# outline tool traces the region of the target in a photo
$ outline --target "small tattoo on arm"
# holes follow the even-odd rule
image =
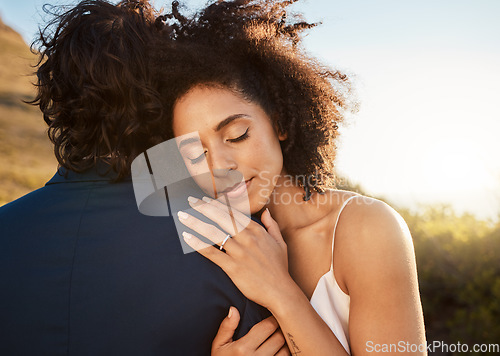
[[[287,336],[290,342],[290,344],[292,347],[291,354],[293,355],[297,355],[301,353],[300,349],[299,348],[295,342],[292,335],[289,333],[287,333]]]

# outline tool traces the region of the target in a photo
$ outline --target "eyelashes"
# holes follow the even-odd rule
[[[249,133],[248,135],[249,130],[249,126],[244,133],[240,136],[232,139],[228,139],[225,141],[232,143],[242,142],[243,141],[249,138]],[[191,164],[195,165],[196,164],[203,161],[204,160],[207,153],[208,152],[203,152],[202,154],[197,157],[192,159],[190,158],[188,158]]]
[[[191,164],[195,164],[201,162],[205,157],[206,153],[205,152],[203,153],[199,156],[193,159],[189,159],[191,163]]]
[[[248,133],[249,129],[248,127],[245,132],[240,136],[236,138],[232,139],[227,139],[227,141],[232,143],[237,142],[243,141],[249,137]]]

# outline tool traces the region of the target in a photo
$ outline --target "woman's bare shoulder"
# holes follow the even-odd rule
[[[340,191],[337,193],[344,201],[352,197],[346,205],[339,218],[338,231],[345,234],[359,236],[352,239],[365,238],[372,240],[373,234],[386,234],[388,239],[395,237],[399,238],[404,237],[408,237],[409,233],[408,228],[404,220],[396,210],[388,204],[382,200],[352,192]]]
[[[412,238],[406,223],[399,213],[388,204],[381,200],[357,194],[347,204],[340,216],[336,233],[336,253],[335,257],[343,279],[347,288],[350,289],[348,279],[360,281],[370,277],[374,282],[385,275],[391,275],[397,279],[397,274],[393,271],[406,271],[413,268],[414,262],[414,254]],[[404,272],[401,277],[408,275]]]

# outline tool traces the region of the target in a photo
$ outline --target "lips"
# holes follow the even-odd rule
[[[246,182],[246,181],[244,182],[239,182],[230,187],[228,187],[220,192],[220,194],[228,193],[229,192],[237,189]]]
[[[240,182],[236,184],[231,187],[227,188],[220,192],[220,195],[225,194],[230,198],[237,198],[241,196],[248,188],[253,178],[250,179],[243,182]]]

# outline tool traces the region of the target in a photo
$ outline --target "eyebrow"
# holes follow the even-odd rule
[[[200,142],[200,141],[198,137],[192,137],[182,140],[179,144],[178,148],[179,150],[184,146],[193,143]]]
[[[237,119],[251,116],[244,114],[235,114],[230,116],[218,123],[214,129],[215,132],[219,131],[223,128],[229,124],[233,121]]]

